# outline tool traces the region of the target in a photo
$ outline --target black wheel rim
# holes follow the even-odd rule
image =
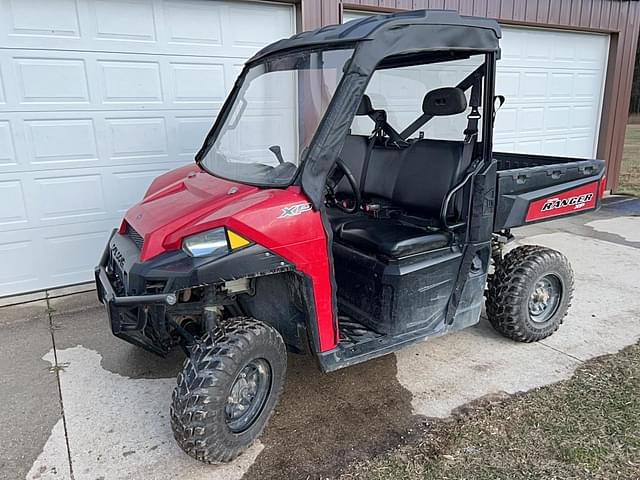
[[[271,367],[265,359],[254,359],[241,370],[235,379],[230,390],[225,407],[225,420],[230,430],[235,433],[240,433],[248,429],[260,415],[267,400],[271,386]]]
[[[529,315],[532,321],[536,323],[543,323],[548,321],[558,310],[562,296],[562,283],[559,277],[553,274],[547,274],[536,281],[530,296],[528,304]]]

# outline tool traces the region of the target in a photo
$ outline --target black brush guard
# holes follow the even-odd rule
[[[106,306],[113,335],[161,356],[166,356],[173,343],[169,331],[169,325],[166,319],[166,306],[176,298],[169,294],[135,295],[128,296],[124,294],[122,280],[126,274],[112,256],[112,247],[116,231],[114,230],[101,257],[99,265],[95,269],[95,276],[98,299]]]

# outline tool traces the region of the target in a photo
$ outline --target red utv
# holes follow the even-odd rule
[[[99,299],[105,304],[115,336],[160,355],[181,346],[188,355],[173,394],[171,422],[176,440],[188,454],[204,462],[225,462],[237,457],[261,433],[277,402],[284,383],[287,351],[313,355],[326,373],[392,352],[406,345],[477,324],[485,295],[488,319],[501,334],[521,342],[538,341],[553,333],[563,321],[573,292],[572,270],[563,254],[539,246],[522,246],[502,255],[512,227],[597,209],[604,186],[604,162],[598,161],[493,152],[492,141],[495,112],[505,99],[493,93],[501,30],[496,22],[443,11],[415,11],[372,17],[297,35],[266,47],[248,61],[192,164],[163,175],[153,182],[141,202],[128,211],[119,229],[113,232],[96,271]]]

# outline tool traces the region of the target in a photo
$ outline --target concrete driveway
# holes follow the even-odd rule
[[[485,320],[471,329],[416,345],[389,356],[331,374],[320,374],[311,359],[291,356],[285,394],[265,433],[251,450],[229,465],[219,467],[202,465],[181,452],[172,439],[167,415],[173,382],[183,360],[180,352],[165,361],[120,341],[111,336],[102,306],[97,303],[93,291],[0,308],[0,479],[214,479],[318,478],[335,476],[348,463],[379,453],[404,441],[413,428],[432,417],[448,416],[452,410],[485,395],[526,390],[568,378],[579,364],[592,357],[618,350],[640,338],[640,295],[636,294],[640,273],[640,200],[612,197],[599,212],[517,230],[521,243],[536,243],[558,249],[570,257],[576,276],[575,300],[565,325],[554,336],[537,344],[516,344],[497,335]]]

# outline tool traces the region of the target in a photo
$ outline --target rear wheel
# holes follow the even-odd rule
[[[195,344],[179,376],[173,393],[171,411],[171,423],[175,439],[183,450],[192,457],[207,463],[227,462],[235,458],[251,445],[263,430],[277,403],[284,384],[286,368],[286,351],[284,343],[278,332],[270,326],[251,318],[235,318],[226,322],[214,332],[207,334]]]
[[[567,258],[559,252],[544,247],[527,245],[515,248],[496,264],[494,273],[489,277],[486,306],[488,318],[496,330],[506,337],[522,342],[530,342],[542,340],[556,331],[563,321],[571,302],[573,291],[573,273]]]

